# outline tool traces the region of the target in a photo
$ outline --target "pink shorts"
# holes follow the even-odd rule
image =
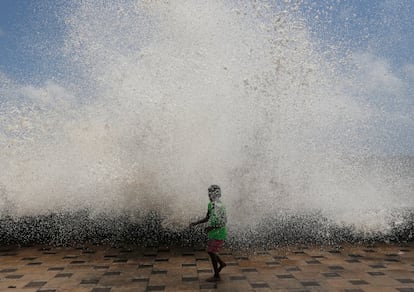
[[[209,240],[208,241],[207,252],[216,253],[218,253],[222,247],[224,243],[224,240],[221,240],[211,239]]]

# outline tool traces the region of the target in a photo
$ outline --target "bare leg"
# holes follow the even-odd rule
[[[218,259],[217,260],[218,256],[215,253],[209,252],[208,253],[211,259],[214,272],[214,276],[213,276],[212,280],[218,280],[220,278],[219,274]]]
[[[216,256],[217,262],[219,263],[218,272],[219,274],[220,272],[226,265],[226,263],[222,261],[220,257],[217,255]]]

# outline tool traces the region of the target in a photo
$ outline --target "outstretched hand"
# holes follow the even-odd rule
[[[215,229],[214,227],[210,226],[209,226],[204,229],[206,233],[207,231],[207,233]]]

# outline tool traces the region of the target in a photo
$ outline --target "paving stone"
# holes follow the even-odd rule
[[[111,290],[111,288],[107,287],[101,287],[103,288],[98,287],[97,288],[93,288],[92,291],[93,292],[110,292]]]
[[[331,273],[323,273],[321,274],[328,278],[341,277],[341,275],[337,273],[333,272],[329,272]]]
[[[287,270],[285,271],[292,272],[300,271],[302,270],[298,267],[289,267],[285,269]]]
[[[109,269],[109,266],[94,266],[94,269],[98,269],[96,270],[101,269]]]
[[[103,258],[115,258],[119,256],[115,254],[108,254],[103,256],[105,257]]]
[[[0,273],[11,273],[17,271],[17,269],[11,268],[7,268],[9,269],[4,269],[0,270]]]
[[[400,262],[400,260],[393,258],[387,258],[385,259],[384,260],[384,261],[391,262]]]
[[[290,279],[294,278],[294,276],[290,274],[283,274],[281,275],[275,275],[280,279]]]
[[[60,271],[64,270],[64,267],[52,267],[47,269],[49,270],[47,271]]]
[[[257,272],[257,269],[255,268],[244,268],[240,270],[243,272],[248,273],[253,272]]]
[[[318,282],[312,281],[305,281],[301,282],[302,285],[306,287],[315,286],[320,286]]]
[[[152,286],[147,286],[146,292],[147,291],[164,291],[165,289],[165,285],[154,285]]]
[[[209,290],[215,289],[217,288],[217,284],[215,283],[202,283],[204,284],[200,284],[199,289],[200,287],[200,290],[206,289]]]
[[[70,273],[59,273],[55,275],[55,278],[69,278],[74,274]]]
[[[187,257],[196,255],[193,253],[185,252],[187,253],[182,253],[182,256]]]
[[[329,269],[332,270],[338,271],[339,270],[343,270],[345,269],[341,266],[328,266]]]
[[[370,246],[345,246],[335,249],[340,253],[331,253],[327,247],[284,247],[267,251],[234,252],[225,248],[220,254],[227,263],[227,267],[221,272],[221,281],[217,283],[204,282],[213,273],[210,261],[204,249],[193,248],[190,253],[186,249],[174,248],[111,247],[103,246],[60,247],[46,250],[39,247],[10,248],[0,254],[0,291],[77,291],[81,292],[102,291],[122,292],[133,291],[207,291],[211,290],[226,291],[359,291],[403,291],[414,292],[414,243],[409,243],[407,248],[395,245],[378,244],[374,247]]]
[[[308,264],[320,264],[321,262],[317,260],[310,260],[305,262]]]
[[[42,264],[41,262],[31,262],[26,265],[30,266],[38,266]]]
[[[363,280],[350,280],[349,282],[354,285],[366,285],[369,283]]]
[[[15,256],[18,254],[16,253],[4,253],[6,254],[1,255],[5,257],[9,256],[13,257],[11,256]]]
[[[230,280],[234,281],[245,280],[247,279],[246,276],[242,275],[233,275],[235,276],[230,276]]]
[[[43,286],[48,282],[45,281],[32,281],[28,283],[25,287],[26,288],[39,288]]]
[[[71,261],[70,264],[83,264],[86,262],[81,260],[77,260],[75,261]]]
[[[154,270],[150,273],[153,274],[167,274],[168,271],[166,270]]]
[[[99,280],[100,279],[84,279],[83,281],[82,279],[80,284],[86,284],[84,285],[94,284],[98,284]]]
[[[347,261],[345,262],[352,263],[359,263],[361,262],[357,259],[348,259],[344,261]]]
[[[136,278],[132,279],[132,282],[146,282],[144,283],[149,282],[149,278]]]
[[[19,279],[23,277],[23,275],[6,275],[5,278],[8,279]]]
[[[414,283],[414,280],[410,279],[395,279],[401,283],[402,283],[406,284],[411,283],[409,284]]]
[[[268,283],[262,282],[252,282],[254,283],[250,283],[251,287],[255,289],[260,288],[269,288],[269,287]]]
[[[182,279],[183,282],[190,282],[197,281],[199,280],[197,276],[183,276]]]
[[[126,259],[117,259],[112,262],[114,263],[127,263],[128,260]]]
[[[121,274],[121,272],[117,271],[110,271],[106,272],[102,275],[107,276],[117,276]]]
[[[374,276],[382,276],[386,274],[382,272],[381,272],[367,272],[369,275]]]
[[[380,264],[376,264],[374,265],[370,265],[370,267],[375,269],[386,268],[384,265]]]

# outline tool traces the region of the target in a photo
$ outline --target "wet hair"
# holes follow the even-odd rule
[[[221,190],[219,186],[217,185],[211,185],[208,189],[209,193],[214,193],[215,197],[219,197],[217,198],[221,197]]]

